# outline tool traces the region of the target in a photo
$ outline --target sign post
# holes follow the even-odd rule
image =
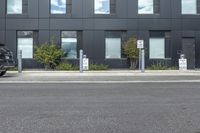
[[[22,73],[22,50],[19,50],[18,53],[18,73]]]
[[[80,50],[79,53],[79,67],[80,73],[83,73],[83,50]]]
[[[143,52],[144,52],[143,48],[144,50],[144,40],[137,40],[137,47],[139,50],[139,71],[140,69],[143,73],[144,72],[143,68],[145,67],[142,65],[146,64],[144,62],[144,56],[143,58],[144,54]]]

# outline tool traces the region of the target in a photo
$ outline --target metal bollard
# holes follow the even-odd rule
[[[79,67],[80,73],[83,73],[83,50],[80,50],[79,53]]]
[[[18,53],[18,73],[22,73],[22,50],[19,50]]]
[[[142,74],[143,73],[145,72],[145,50],[143,48],[141,54],[142,58],[141,69]]]

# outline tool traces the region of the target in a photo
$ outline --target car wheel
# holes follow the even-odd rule
[[[0,76],[2,76],[6,74],[6,71],[2,71],[1,73],[0,71]]]

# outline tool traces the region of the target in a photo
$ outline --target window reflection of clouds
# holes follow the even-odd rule
[[[141,14],[153,14],[153,0],[139,0],[138,3],[138,13]]]
[[[196,4],[197,6],[197,1],[195,0],[182,0],[182,14],[196,14],[197,12],[197,7]]]
[[[22,0],[7,0],[7,14],[22,14]]]
[[[51,14],[66,14],[66,0],[51,0]]]
[[[110,12],[110,0],[95,0],[95,14],[109,14]]]

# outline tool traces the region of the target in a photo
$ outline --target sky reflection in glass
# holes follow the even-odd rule
[[[7,14],[22,14],[22,0],[7,0]]]
[[[95,14],[110,14],[110,0],[95,0]]]
[[[51,0],[51,14],[66,14],[66,0]]]
[[[153,0],[139,0],[138,3],[138,13],[141,14],[153,14]]]
[[[197,12],[197,0],[182,0],[182,14],[196,14]]]

